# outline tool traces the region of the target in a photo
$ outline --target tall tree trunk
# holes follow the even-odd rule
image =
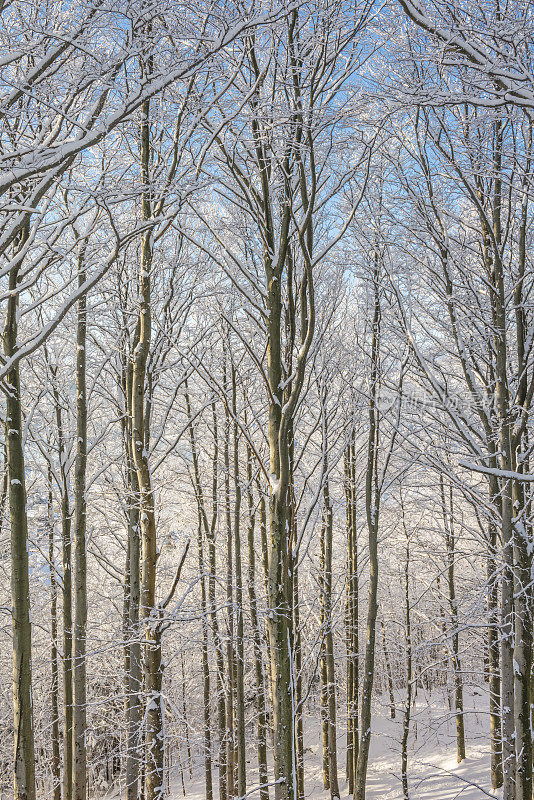
[[[273,400],[270,404],[268,433],[270,453],[271,492],[269,502],[269,521],[270,537],[269,548],[268,615],[267,620],[270,649],[275,767],[275,800],[294,800],[295,785],[294,718],[294,673],[292,661],[293,645],[291,561],[289,529],[290,525],[289,490],[289,443],[281,437],[282,379],[281,352],[281,306],[280,277],[273,276],[269,279],[268,314],[268,363],[269,381]],[[283,459],[285,468],[283,481],[281,477],[281,463]]]
[[[491,776],[492,788],[496,789],[501,787],[503,782],[501,720],[501,689],[500,666],[499,626],[498,615],[498,576],[496,562],[497,530],[494,522],[490,520],[488,534],[487,576],[488,590],[488,656],[489,690],[490,731],[491,749]],[[495,485],[495,493],[492,492],[492,502],[495,502],[498,487]]]
[[[63,789],[62,796],[63,800],[72,800],[73,780],[73,691],[72,668],[73,646],[72,615],[72,606],[71,511],[70,507],[63,419],[61,401],[56,383],[57,368],[51,365],[52,387],[54,401],[58,442],[58,450],[60,481],[62,556],[62,610],[63,680]]]
[[[297,800],[304,800],[304,748],[303,701],[302,685],[303,681],[302,670],[302,641],[300,625],[300,607],[299,590],[298,547],[296,547],[293,556],[292,576],[293,580],[293,620],[294,642],[294,654],[293,658],[295,673],[295,729]],[[294,499],[292,486],[292,516],[295,524]],[[296,530],[293,534],[293,540],[296,541]]]
[[[144,668],[146,703],[145,720],[146,729],[145,800],[161,800],[165,794],[164,771],[164,707],[161,692],[161,627],[155,623],[156,598],[157,540],[153,490],[146,442],[148,421],[145,416],[145,405],[147,378],[147,362],[151,340],[151,299],[152,231],[143,233],[139,271],[138,307],[138,325],[139,335],[133,359],[132,398],[132,450],[139,486],[142,550],[140,615],[144,623],[145,644],[144,653]],[[150,221],[152,213],[150,194],[150,177],[149,172],[150,150],[149,117],[150,107],[148,99],[142,104],[141,137],[141,166],[143,181],[142,215],[144,221]]]
[[[126,405],[123,424],[124,444],[127,478],[127,509],[128,519],[127,568],[125,572],[127,579],[125,605],[127,610],[125,645],[127,666],[126,683],[127,748],[125,774],[126,792],[126,800],[139,800],[139,773],[141,753],[141,705],[140,701],[141,685],[141,647],[139,631],[140,583],[140,528],[139,505],[139,486],[133,458],[132,443],[132,389],[133,367],[131,359],[128,354],[123,363],[123,393]]]
[[[349,795],[353,795],[359,744],[358,700],[359,696],[359,663],[358,554],[356,519],[356,481],[355,434],[352,428],[344,459],[346,506],[347,552],[347,594],[346,605],[347,671],[347,733],[346,756],[346,772]]]
[[[63,800],[72,800],[73,772],[73,663],[72,586],[72,564],[71,553],[72,549],[71,534],[71,512],[66,485],[62,489],[62,570],[63,630]]]
[[[5,434],[9,489],[9,500],[11,531],[11,581],[13,649],[14,767],[14,800],[35,800],[35,761],[32,692],[31,636],[26,491],[19,363],[8,370],[5,381],[6,388],[6,423]],[[9,274],[9,290],[3,339],[4,354],[7,361],[16,353],[18,329],[18,268],[12,268]]]
[[[139,747],[141,734],[140,691],[141,663],[139,629],[140,555],[139,526],[139,498],[138,483],[132,455],[132,417],[131,408],[132,386],[132,364],[128,338],[124,347],[119,384],[124,404],[122,411],[122,425],[124,456],[126,472],[127,542],[124,575],[123,620],[124,640],[124,686],[125,690],[126,742],[125,775],[126,800],[139,800]]]
[[[181,657],[182,685],[182,716],[184,721],[188,766],[189,776],[191,780],[193,776],[193,770],[191,746],[189,731],[189,720],[187,708],[185,672],[185,667],[183,651],[182,650]],[[167,787],[169,784],[169,774],[168,763],[167,766]],[[166,752],[170,752],[169,746]]]
[[[328,675],[326,645],[326,529],[323,516],[320,538],[320,627],[321,637],[320,660],[320,675],[321,685],[320,700],[321,722],[323,789],[330,790],[329,732],[328,711]]]
[[[87,322],[86,295],[82,294],[78,302],[77,326],[76,381],[76,451],[74,491],[75,495],[75,517],[74,532],[75,554],[74,596],[75,602],[73,678],[73,743],[74,765],[73,775],[74,785],[74,800],[86,800],[87,775],[86,762],[86,647],[87,601],[86,526],[86,483],[87,435],[86,360],[86,328]],[[80,288],[86,282],[86,272],[84,262],[86,245],[82,243],[79,255],[78,284]]]
[[[369,545],[369,593],[365,655],[361,708],[361,733],[355,779],[355,800],[365,800],[367,768],[371,733],[371,706],[375,667],[376,622],[378,607],[377,597],[378,585],[378,526],[380,503],[380,492],[377,461],[378,457],[379,435],[377,402],[380,337],[380,318],[379,257],[377,252],[375,258],[374,291],[374,310],[372,326],[368,448],[366,471],[366,511]]]
[[[503,764],[503,800],[525,800],[516,796],[516,767],[514,701],[514,579],[513,478],[506,477],[501,480],[500,492],[501,504],[501,530],[503,549],[503,567],[501,608],[502,718]],[[513,471],[510,406],[507,371],[508,366],[506,304],[501,246],[502,242],[501,208],[502,204],[502,149],[503,139],[502,124],[499,119],[495,124],[494,164],[495,172],[493,204],[493,238],[495,242],[493,253],[491,278],[492,286],[491,296],[492,302],[493,343],[495,357],[495,391],[499,430],[499,468],[509,473]]]
[[[208,622],[208,604],[206,588],[206,568],[204,556],[203,535],[203,528],[208,532],[208,524],[200,475],[194,425],[192,420],[191,405],[186,383],[185,399],[187,415],[189,423],[189,434],[193,464],[193,483],[197,505],[198,515],[197,547],[198,553],[201,597],[202,655],[203,688],[204,738],[204,759],[206,800],[213,800],[211,729],[209,651]]]
[[[235,614],[233,581],[234,565],[234,546],[232,528],[230,483],[230,415],[227,401],[225,405],[225,419],[223,453],[224,463],[224,487],[226,534],[226,559],[227,563],[226,576],[227,632],[226,658],[227,666],[226,719],[226,761],[228,798],[235,797],[237,786],[235,724],[235,693],[236,657],[234,645],[235,629]],[[224,347],[223,364],[223,382],[226,399],[229,395],[227,376],[226,349]]]
[[[266,600],[268,604],[269,590],[269,546],[267,534],[267,506],[261,480],[259,473],[256,479],[256,483],[259,500],[259,515],[263,581]],[[272,708],[273,704],[272,691],[273,684],[271,668],[271,660],[268,653],[266,661],[266,702],[266,707]],[[269,623],[266,615],[265,620],[265,635],[269,647]],[[274,746],[274,733],[272,725],[269,725],[269,737],[272,745]],[[269,714],[267,710],[268,719]]]
[[[411,614],[409,585],[410,565],[410,541],[406,528],[405,526],[406,542],[406,556],[404,574],[405,629],[406,655],[406,699],[403,720],[403,726],[401,748],[401,775],[403,791],[403,800],[409,800],[408,771],[408,741],[410,729],[413,678],[412,671],[412,647]],[[404,523],[404,507],[402,513]]]
[[[333,528],[333,514],[329,490],[328,474],[326,472],[323,487],[324,507],[325,549],[325,623],[326,627],[325,636],[327,692],[328,738],[329,786],[332,800],[340,797],[337,766],[337,737],[336,714],[336,688],[332,612],[332,550]],[[324,423],[326,429],[326,419]]]
[[[275,775],[275,800],[293,800],[298,789],[297,776],[295,725],[297,692],[295,684],[293,613],[293,593],[294,531],[291,502],[291,457],[296,409],[303,388],[308,357],[315,330],[315,306],[313,276],[313,216],[316,180],[312,157],[310,187],[306,183],[306,167],[300,159],[303,130],[300,103],[300,76],[296,53],[297,48],[298,13],[295,9],[287,19],[288,49],[291,61],[295,107],[292,121],[296,148],[287,148],[281,168],[284,179],[284,199],[274,213],[268,174],[265,168],[271,157],[265,150],[260,129],[255,121],[255,146],[261,173],[261,199],[264,224],[261,234],[265,242],[264,269],[266,296],[266,338],[267,378],[269,386],[269,416],[267,436],[269,447],[269,481],[270,485],[269,516],[268,639],[270,652],[273,717]],[[298,181],[301,202],[306,218],[297,240],[304,267],[299,289],[300,311],[300,344],[294,364],[282,354],[282,310],[283,282],[289,298],[294,296],[289,281],[292,270],[290,231],[293,211],[291,205],[293,201],[291,185],[293,170]],[[310,135],[306,139],[309,152],[313,152],[313,139]],[[288,343],[294,339],[295,326],[291,322]],[[277,232],[273,223],[276,217]]]
[[[514,628],[514,683],[516,763],[516,800],[532,800],[532,753],[533,733],[530,726],[531,705],[530,688],[530,678],[532,666],[532,617],[530,584],[532,579],[532,557],[530,551],[531,545],[527,531],[524,485],[517,479],[513,487],[514,515],[514,558],[515,566],[514,585],[515,605]],[[522,472],[524,465],[516,463],[516,467]]]
[[[126,766],[126,800],[139,800],[139,773],[141,746],[141,646],[139,634],[140,586],[140,539],[139,494],[137,475],[132,462],[131,444],[128,442],[129,453],[128,458],[129,487],[128,530],[129,580],[128,619],[128,694],[127,698],[128,732],[128,740]]]
[[[209,657],[208,618],[203,540],[201,515],[199,510],[198,530],[197,535],[199,568],[200,574],[202,629],[202,656],[203,690],[204,740],[203,744],[206,800],[213,800],[212,765],[211,726],[211,714],[210,707],[211,703],[210,682]]]
[[[50,598],[51,638],[50,660],[51,664],[51,682],[50,695],[52,723],[51,727],[52,739],[52,761],[51,765],[52,785],[52,800],[61,800],[61,769],[60,746],[59,697],[58,633],[57,618],[57,582],[55,561],[54,532],[54,517],[52,487],[52,470],[49,464],[48,477],[48,520],[49,542]]]
[[[256,564],[254,535],[255,531],[255,517],[252,478],[252,452],[249,444],[247,442],[247,483],[248,513],[248,562],[247,583],[251,623],[253,636],[256,691],[255,690],[256,702],[258,750],[258,768],[260,788],[260,800],[269,800],[267,753],[267,722],[265,692],[265,685],[262,650],[262,639],[258,619],[255,577]]]
[[[229,792],[228,775],[226,759],[226,709],[224,689],[224,661],[223,644],[218,621],[216,591],[216,559],[215,538],[218,516],[218,460],[219,454],[217,416],[215,402],[212,402],[212,415],[214,446],[212,462],[212,514],[211,525],[206,524],[206,534],[208,542],[209,571],[208,582],[208,595],[210,614],[216,657],[216,689],[218,716],[219,742],[219,800],[226,800]]]
[[[292,591],[288,562],[287,505],[285,499],[277,492],[270,496],[270,523],[271,541],[269,595],[269,638],[271,645],[271,665],[275,759],[275,800],[293,800],[295,788],[295,770],[293,702],[294,692],[292,655],[293,649],[292,610]]]
[[[455,692],[455,703],[457,742],[457,759],[459,764],[466,758],[465,743],[465,734],[463,700],[463,686],[459,648],[458,615],[456,596],[454,566],[455,568],[455,540],[452,497],[452,487],[450,487],[449,498],[449,506],[447,510],[443,476],[440,474],[440,490],[447,556],[447,579],[450,615],[452,631],[452,662]]]
[[[393,721],[396,716],[395,698],[394,694],[392,673],[389,655],[387,647],[385,627],[383,619],[381,619],[381,623],[382,641],[385,663],[390,705],[390,716]]]
[[[236,712],[237,774],[237,789],[239,798],[244,798],[246,794],[246,742],[245,719],[244,664],[244,633],[242,568],[240,524],[242,495],[239,468],[239,429],[237,423],[237,392],[235,367],[232,362],[231,369],[233,432],[233,470],[235,499],[234,504],[234,537],[235,573],[236,631],[237,636],[236,649],[236,684],[235,688]]]
[[[516,788],[517,800],[531,800],[533,792],[532,760],[533,732],[530,719],[534,702],[530,678],[533,662],[533,613],[531,581],[532,577],[532,540],[531,507],[524,483],[517,479],[513,485],[514,547],[515,575],[514,591],[515,595],[514,692],[516,731]],[[533,120],[529,119],[526,145],[528,155],[522,182],[521,222],[519,233],[519,245],[517,274],[514,278],[514,302],[518,387],[513,408],[519,419],[513,437],[513,456],[515,469],[520,473],[529,472],[529,437],[528,420],[531,402],[529,398],[529,382],[532,378],[531,358],[529,358],[529,324],[526,308],[528,290],[524,285],[527,268],[527,232],[530,224],[528,208],[532,174]]]

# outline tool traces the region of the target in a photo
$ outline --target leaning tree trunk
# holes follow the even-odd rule
[[[6,377],[6,423],[5,434],[9,490],[9,501],[11,528],[11,581],[13,648],[14,776],[14,800],[35,800],[35,761],[32,692],[31,634],[26,490],[19,366],[18,362],[8,370]],[[14,356],[17,348],[18,320],[18,268],[12,268],[9,274],[9,294],[3,338],[4,355],[7,361]]]

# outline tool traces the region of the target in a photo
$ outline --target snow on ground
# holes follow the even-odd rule
[[[499,797],[500,793],[491,791],[488,737],[489,725],[487,692],[478,688],[465,693],[465,715],[467,759],[459,766],[456,759],[455,716],[449,709],[445,692],[429,694],[419,689],[413,711],[409,749],[409,786],[410,800],[478,800]],[[375,704],[368,776],[367,800],[403,800],[400,776],[400,745],[402,729],[402,699],[399,694],[396,721],[391,721],[385,696]],[[329,796],[322,786],[320,725],[318,715],[305,720],[305,795],[313,800],[326,800]],[[205,797],[201,769],[196,768],[197,775],[191,780],[185,777],[186,800],[201,800]],[[345,758],[343,736],[344,724],[339,724],[339,774],[342,799],[347,797],[344,775]],[[257,798],[257,777],[255,773],[255,753],[251,749],[250,756],[248,798]],[[182,800],[184,796],[180,780],[175,775],[170,800]],[[213,780],[216,787],[216,773]]]
[[[456,722],[454,714],[450,711],[444,693],[430,696],[419,690],[412,716],[412,720],[408,759],[409,793],[412,800],[481,800],[485,797],[495,798],[500,794],[491,791],[489,749],[489,722],[487,693],[479,691],[466,693],[465,702],[466,747],[467,759],[459,765],[456,756]],[[398,712],[396,721],[390,721],[388,707],[376,707],[370,752],[367,796],[368,800],[401,800],[403,796],[400,777],[400,749],[402,714]],[[322,793],[318,783],[318,796]]]

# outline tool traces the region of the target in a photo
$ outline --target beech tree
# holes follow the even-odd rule
[[[532,800],[532,584],[533,224],[532,23],[529,5],[393,0],[214,3],[79,0],[27,4],[0,1],[0,215],[0,303],[3,352],[0,358],[0,638],[0,795],[18,800],[173,800],[205,793],[207,800],[302,800],[310,794],[364,798],[503,794],[503,800]]]

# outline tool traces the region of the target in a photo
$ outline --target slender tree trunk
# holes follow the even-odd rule
[[[141,725],[140,693],[141,689],[141,647],[139,637],[140,565],[139,509],[139,490],[136,470],[134,466],[132,450],[132,410],[131,406],[133,367],[129,348],[125,347],[123,355],[120,383],[124,404],[122,419],[123,441],[126,471],[127,535],[128,536],[124,576],[124,623],[125,705],[127,732],[125,770],[126,800],[139,800],[139,780]],[[134,340],[134,347],[137,342],[138,328]]]
[[[393,686],[393,682],[391,666],[386,640],[385,625],[383,619],[381,619],[382,642],[385,662],[389,696],[390,704],[390,716],[393,721],[396,716],[395,699]]]
[[[378,607],[377,597],[378,585],[378,526],[380,502],[380,492],[377,461],[378,457],[379,435],[377,402],[380,338],[380,319],[379,258],[377,253],[375,257],[374,296],[374,311],[372,327],[368,447],[366,471],[366,511],[369,542],[369,595],[367,621],[367,628],[361,710],[361,733],[355,779],[355,800],[365,800],[367,768],[371,733],[371,706],[375,667],[376,622]]]
[[[532,770],[533,729],[531,723],[531,717],[534,704],[531,681],[533,661],[533,612],[531,579],[533,562],[532,551],[531,500],[524,483],[516,479],[513,489],[514,517],[515,604],[515,640],[514,661],[516,665],[514,691],[516,728],[516,747],[517,759],[516,788],[517,800],[530,800],[534,792]],[[533,120],[529,119],[526,145],[528,155],[522,180],[522,195],[517,274],[514,278],[514,301],[518,387],[513,408],[518,417],[517,430],[513,437],[513,453],[515,469],[519,472],[529,472],[529,440],[528,417],[532,401],[529,397],[529,384],[532,378],[529,337],[530,321],[527,314],[528,292],[524,285],[527,269],[527,234],[530,223],[528,209],[530,197],[529,189],[532,179]]]
[[[291,565],[289,526],[289,448],[287,442],[283,442],[283,454],[280,445],[281,410],[282,406],[281,331],[281,297],[278,277],[269,282],[268,355],[269,382],[273,396],[277,400],[270,403],[269,416],[270,473],[273,483],[269,503],[269,520],[270,538],[269,549],[268,616],[267,621],[269,634],[272,690],[275,769],[275,800],[294,800],[296,772],[294,744],[294,671],[292,662],[293,644]],[[283,457],[287,470],[282,483],[281,478],[281,461]]]
[[[258,754],[258,768],[260,788],[260,800],[269,800],[267,753],[267,722],[265,692],[265,685],[262,650],[262,639],[258,619],[255,579],[256,562],[254,537],[255,529],[255,519],[252,480],[252,452],[249,444],[247,442],[247,472],[248,524],[248,563],[247,582],[251,623],[254,647],[254,663],[255,669]]]
[[[259,499],[259,511],[260,535],[262,562],[262,571],[265,596],[268,603],[269,591],[269,546],[267,536],[267,507],[260,477],[258,473],[256,482]],[[268,654],[266,661],[266,701],[268,698],[267,708],[272,708],[273,704],[272,691],[273,683],[271,669],[271,660]],[[265,618],[265,635],[269,645],[269,626],[267,618]],[[269,737],[274,747],[274,733],[272,725],[269,725]],[[267,711],[267,716],[269,720],[269,712]]]
[[[126,415],[125,438],[125,452],[126,458],[128,502],[128,533],[127,556],[128,560],[127,573],[128,580],[127,593],[126,647],[128,669],[126,677],[127,739],[127,749],[125,775],[126,783],[126,800],[139,800],[139,772],[141,752],[141,706],[140,702],[141,684],[141,645],[139,635],[140,573],[140,529],[139,506],[139,488],[137,474],[133,464],[131,403],[132,389],[132,366],[130,361],[126,368],[125,394],[128,408]]]
[[[185,675],[185,666],[183,652],[181,654],[182,684],[182,714],[184,722],[185,733],[187,753],[189,776],[191,780],[193,776],[193,770],[191,746],[189,731],[189,721],[187,707]],[[167,746],[167,754],[171,751]],[[167,770],[167,777],[168,779],[168,768]],[[170,782],[167,779],[167,784]]]
[[[204,497],[201,482],[194,426],[192,421],[191,406],[188,393],[186,389],[185,397],[187,414],[189,422],[189,434],[193,461],[194,477],[194,485],[198,514],[197,545],[198,552],[201,602],[203,696],[204,732],[204,743],[203,747],[204,755],[205,786],[206,800],[213,800],[212,762],[211,721],[211,706],[209,656],[208,603],[206,587],[206,567],[204,555],[203,528],[208,529],[208,525],[204,503]]]
[[[60,740],[59,701],[58,631],[57,618],[57,582],[55,560],[54,535],[54,519],[52,485],[52,472],[49,464],[48,479],[49,488],[48,493],[49,563],[50,577],[50,605],[51,627],[51,648],[50,652],[51,670],[51,684],[50,695],[52,724],[51,728],[52,736],[52,761],[51,766],[52,784],[52,800],[61,800],[61,773]]]
[[[210,527],[206,524],[206,533],[208,541],[209,570],[208,585],[208,597],[216,657],[216,689],[218,716],[219,742],[219,800],[227,800],[229,788],[226,755],[226,709],[224,689],[224,663],[223,642],[220,634],[217,611],[216,586],[216,563],[215,534],[218,516],[218,434],[217,419],[215,403],[212,402],[212,411],[214,446],[212,465],[212,519]]]
[[[76,453],[74,490],[75,494],[75,516],[74,533],[75,555],[74,596],[75,602],[73,680],[73,709],[74,800],[86,800],[87,775],[86,762],[86,650],[87,600],[86,525],[86,474],[87,452],[87,409],[86,386],[86,328],[87,322],[86,295],[82,294],[78,302],[77,330],[76,379]],[[78,286],[82,286],[87,278],[84,263],[85,245],[82,245],[79,257]]]
[[[325,542],[325,578],[326,612],[325,616],[326,630],[326,639],[325,643],[326,655],[327,701],[328,725],[328,751],[330,795],[332,799],[340,797],[337,766],[337,736],[336,713],[336,687],[333,636],[332,605],[332,550],[333,528],[333,515],[329,489],[328,476],[326,472],[323,485],[324,507]],[[324,423],[326,429],[326,419]]]
[[[202,537],[202,521],[199,513],[198,532],[198,554],[200,575],[201,593],[202,637],[202,655],[203,689],[204,737],[203,747],[204,755],[205,788],[206,800],[213,800],[213,794],[212,776],[211,717],[210,704],[211,704],[209,658],[208,621],[205,574],[204,551]]]
[[[532,667],[532,615],[529,585],[532,579],[532,559],[530,551],[531,545],[527,532],[524,485],[516,479],[513,488],[514,512],[514,560],[515,564],[514,585],[515,605],[514,628],[514,686],[516,750],[516,800],[532,800],[532,752],[533,734],[530,724],[531,707],[530,678]],[[523,469],[523,464],[516,464],[519,470]]]
[[[228,408],[225,404],[225,420],[223,454],[224,462],[224,488],[226,532],[226,558],[227,562],[226,579],[227,625],[228,630],[226,651],[227,671],[226,718],[226,761],[228,798],[234,797],[237,789],[236,780],[235,700],[236,655],[234,646],[235,630],[235,615],[233,577],[234,569],[234,546],[232,528],[230,482],[230,416]],[[223,381],[226,397],[228,397],[226,351],[225,349],[223,367]]]
[[[275,800],[293,800],[296,781],[294,742],[294,725],[293,704],[294,692],[292,655],[293,650],[292,601],[292,589],[288,561],[288,532],[287,501],[277,493],[271,496],[269,512],[271,539],[269,595],[269,639],[271,643],[271,664],[275,758]]]
[[[447,579],[450,615],[452,631],[452,661],[455,691],[455,703],[457,742],[457,759],[459,764],[466,758],[465,743],[465,734],[463,704],[463,686],[459,648],[458,613],[456,597],[454,568],[455,554],[455,541],[452,496],[452,487],[450,487],[449,498],[449,506],[447,510],[443,476],[440,474],[440,489],[447,555]]]
[[[54,398],[58,446],[60,481],[62,550],[62,610],[63,680],[63,789],[62,796],[63,800],[72,800],[73,780],[73,693],[72,662],[73,652],[72,607],[71,511],[70,507],[62,410],[60,397],[55,381],[57,368],[50,366],[53,381],[52,388]]]
[[[246,742],[245,719],[244,664],[244,630],[243,607],[243,592],[240,524],[241,518],[241,503],[242,495],[239,468],[239,429],[237,423],[237,392],[235,367],[232,363],[231,372],[233,427],[233,469],[235,501],[234,506],[234,536],[235,572],[236,630],[237,637],[236,650],[236,690],[235,694],[236,706],[237,772],[237,789],[239,798],[244,798],[246,794]]]
[[[525,800],[516,796],[516,761],[515,740],[516,736],[514,712],[514,578],[513,483],[512,478],[503,478],[500,486],[501,510],[501,531],[503,547],[503,567],[501,608],[502,717],[503,765],[503,800]],[[496,121],[495,126],[495,139],[494,160],[495,173],[493,205],[493,236],[495,243],[491,272],[492,288],[491,296],[492,302],[493,344],[495,356],[495,390],[499,429],[499,467],[506,472],[515,471],[512,457],[511,422],[509,402],[506,303],[501,249],[502,237],[501,215],[502,195],[502,183],[501,172],[503,135],[501,121]]]
[[[330,789],[329,733],[328,712],[328,678],[326,642],[326,526],[323,518],[320,537],[320,617],[321,635],[320,668],[321,689],[320,698],[322,745],[322,764],[323,786],[326,791]]]
[[[322,689],[321,693],[323,722],[323,775],[328,778],[328,786],[332,800],[340,796],[338,779],[337,758],[336,691],[332,609],[332,558],[333,536],[333,512],[330,492],[328,470],[328,437],[327,388],[322,388],[321,393],[322,417],[322,441],[323,453],[322,457],[323,505],[321,535],[322,599],[321,620],[322,624],[323,646],[321,669]]]
[[[131,452],[129,463],[130,479],[130,497],[128,529],[129,545],[129,570],[128,637],[129,663],[128,686],[128,742],[126,768],[126,800],[137,800],[139,793],[139,774],[141,747],[141,704],[140,700],[141,686],[141,645],[139,637],[140,575],[140,540],[139,495],[137,475],[131,463]]]
[[[401,773],[403,792],[403,800],[409,800],[408,771],[408,743],[410,728],[413,677],[412,672],[412,648],[411,615],[409,586],[410,554],[410,544],[408,536],[406,532],[406,557],[404,575],[405,626],[406,654],[406,699],[403,720],[403,727],[401,747]],[[403,510],[403,520],[404,518],[404,508]]]
[[[302,640],[300,626],[300,610],[298,568],[298,548],[294,549],[292,573],[293,581],[293,619],[294,641],[294,654],[293,658],[295,673],[295,729],[297,800],[304,800],[304,735],[302,699]],[[293,540],[296,540],[296,533],[293,533]],[[294,500],[292,496],[292,508],[294,508]],[[292,510],[292,515],[295,523],[295,515]]]
[[[19,366],[17,362],[7,373],[5,383],[8,388],[6,395],[6,425],[5,434],[9,489],[9,501],[11,528],[11,583],[12,605],[13,656],[14,763],[14,800],[35,800],[35,760],[32,695],[31,636],[26,492]],[[12,268],[9,274],[9,290],[3,339],[4,354],[7,361],[15,354],[17,347],[18,323],[18,268]]]
[[[349,796],[353,795],[359,744],[358,698],[359,694],[359,651],[358,600],[358,554],[356,520],[355,436],[352,429],[346,450],[344,464],[345,476],[347,544],[347,598],[346,602],[347,630],[347,737],[346,771]]]
[[[500,666],[499,626],[498,617],[498,577],[496,563],[496,555],[497,533],[495,524],[490,521],[488,536],[487,574],[488,590],[488,655],[490,722],[491,756],[491,774],[492,788],[496,789],[501,787],[503,782],[502,756],[501,715],[501,689]],[[495,494],[492,492],[492,499],[495,500],[498,489],[495,485]]]
[[[144,653],[144,667],[146,702],[145,722],[146,728],[145,738],[146,754],[145,777],[145,800],[161,800],[165,795],[164,772],[164,707],[161,692],[162,676],[160,627],[154,619],[157,613],[156,597],[157,540],[153,490],[148,456],[147,437],[148,420],[145,416],[145,405],[147,377],[146,367],[151,341],[151,280],[152,258],[152,231],[147,231],[142,238],[138,296],[138,325],[139,335],[133,359],[132,398],[132,452],[139,485],[142,550],[140,615],[144,623],[145,644]],[[149,101],[145,101],[142,106],[141,137],[141,167],[144,187],[142,203],[144,221],[150,221],[152,212],[149,185],[150,136],[149,131]]]
[[[315,305],[313,279],[313,214],[315,198],[315,173],[311,179],[311,193],[306,182],[306,169],[299,157],[303,132],[300,105],[299,69],[297,64],[295,32],[298,28],[298,13],[295,9],[288,19],[288,49],[292,63],[293,91],[296,104],[293,123],[296,146],[294,152],[287,148],[283,165],[285,197],[274,215],[268,174],[264,167],[270,157],[263,148],[261,133],[256,126],[255,146],[261,169],[261,192],[262,214],[265,225],[261,234],[265,242],[264,265],[266,296],[266,339],[267,377],[269,385],[269,416],[267,436],[269,447],[269,481],[270,485],[269,520],[268,638],[270,653],[273,715],[275,778],[275,800],[293,800],[298,791],[295,722],[297,707],[297,689],[295,683],[293,609],[294,522],[291,517],[291,450],[293,442],[295,413],[305,379],[307,361],[315,327]],[[304,272],[299,289],[300,311],[300,344],[294,366],[282,353],[282,284],[285,277],[287,296],[294,297],[289,280],[292,264],[290,236],[292,193],[290,187],[294,168],[300,191],[300,201],[306,214],[304,229],[299,232],[298,244],[303,261]],[[290,321],[288,344],[294,340],[295,326]],[[314,140],[308,136],[307,143],[312,153]],[[276,235],[273,223],[274,217],[278,218]],[[290,370],[285,374],[284,367],[290,365]]]
[[[72,800],[73,772],[73,641],[72,605],[71,514],[65,486],[62,492],[62,542],[63,596],[63,740],[63,800]]]

